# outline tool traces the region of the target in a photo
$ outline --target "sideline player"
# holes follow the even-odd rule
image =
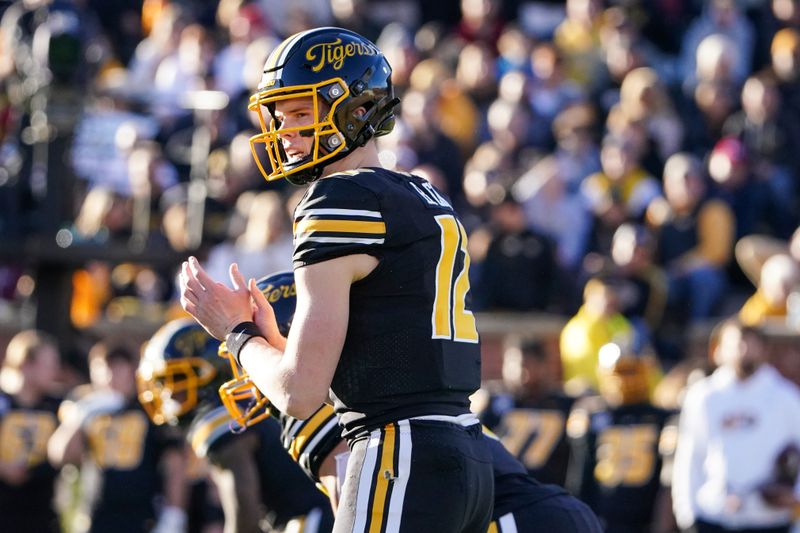
[[[57,472],[47,461],[46,449],[48,440],[57,426],[56,414],[60,400],[52,396],[54,382],[60,369],[60,356],[55,338],[41,331],[25,330],[15,335],[8,344],[0,373],[0,515],[4,530],[22,533],[45,533],[59,531],[58,520],[53,506],[54,484]]]
[[[544,483],[554,483],[563,487],[565,483],[570,452],[566,429],[566,422],[575,400],[564,393],[557,374],[558,370],[542,344],[536,341],[515,340],[509,343],[504,352],[502,371],[504,390],[490,396],[486,407],[479,415],[482,422],[498,436],[505,446],[527,469],[531,476]]]
[[[266,420],[251,431],[240,433],[224,407],[219,403],[218,387],[231,376],[226,359],[218,355],[219,343],[191,319],[176,319],[162,326],[146,344],[137,374],[138,398],[155,424],[180,427],[197,457],[211,463],[211,476],[215,483],[224,509],[226,531],[249,532],[261,531],[261,523],[268,523],[271,530],[287,530],[290,521],[303,521],[305,533],[327,532],[332,528],[333,514],[326,498],[282,450],[279,424],[274,420]]]
[[[624,345],[609,343],[600,348],[598,375],[600,395],[587,397],[577,401],[566,426],[572,445],[572,457],[570,461],[567,488],[590,505],[600,518],[607,533],[626,533],[649,530],[661,521],[664,510],[668,508],[668,492],[662,485],[669,477],[665,463],[669,463],[674,452],[676,429],[673,413],[653,405],[649,398],[650,377],[653,367],[650,358]]]
[[[136,399],[135,373],[139,357],[135,347],[120,339],[97,342],[89,352],[90,384],[77,387],[59,409],[60,424],[48,442],[48,457],[52,465],[76,464],[80,466],[81,480],[77,517],[90,516],[90,533],[139,533],[146,530],[160,533],[184,531],[187,523],[186,505],[185,450],[179,440],[170,432],[151,423]]]
[[[396,100],[390,83],[391,67],[373,43],[350,31],[337,28],[322,28],[296,34],[279,45],[268,58],[259,91],[251,99],[250,109],[258,114],[263,132],[250,139],[255,153],[262,147],[272,167],[268,180],[284,177],[296,184],[312,183],[295,211],[294,262],[298,301],[294,324],[287,340],[279,333],[272,311],[253,280],[247,285],[235,266],[231,267],[232,290],[208,277],[194,257],[181,270],[181,303],[213,336],[222,339],[261,389],[282,412],[305,420],[331,395],[351,451],[335,531],[379,529],[388,531],[484,532],[490,519],[493,497],[491,458],[476,417],[469,412],[469,395],[480,386],[480,348],[475,320],[470,310],[466,232],[448,201],[424,179],[381,169],[374,137],[391,131]]]

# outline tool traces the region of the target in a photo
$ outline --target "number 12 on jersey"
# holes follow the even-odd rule
[[[438,215],[435,219],[441,230],[441,254],[436,266],[435,279],[435,297],[432,316],[433,339],[448,339],[457,342],[477,343],[479,338],[473,313],[466,308],[466,295],[470,288],[468,276],[470,261],[467,251],[467,238],[465,229],[453,215]],[[459,251],[463,252],[463,265],[457,264]]]

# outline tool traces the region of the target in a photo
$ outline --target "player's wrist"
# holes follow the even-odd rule
[[[254,338],[258,338],[266,339],[255,322],[249,321],[242,321],[235,325],[225,337],[225,342],[228,350],[233,356],[240,368],[242,368],[241,358],[240,360],[241,353],[245,345]]]

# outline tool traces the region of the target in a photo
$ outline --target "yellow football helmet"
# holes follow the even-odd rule
[[[229,360],[234,379],[225,382],[219,389],[220,399],[232,418],[243,428],[249,427],[270,416],[269,401],[254,384],[248,374],[239,367],[233,355],[228,350],[223,342],[219,350],[219,355]],[[263,278],[258,281],[257,285],[273,308],[280,332],[286,337],[289,330],[296,306],[296,289],[293,271],[282,271]]]
[[[393,108],[400,102],[394,95],[391,80],[391,68],[382,53],[372,42],[349,30],[327,26],[298,33],[283,41],[270,55],[265,64],[263,76],[256,93],[251,96],[248,109],[257,115],[262,132],[250,138],[251,148],[258,167],[268,181],[284,178],[296,185],[303,185],[319,178],[325,166],[344,157],[373,137],[388,134],[394,126]],[[274,114],[276,102],[310,97],[313,108],[313,121],[307,125],[283,129]],[[300,136],[313,138],[312,152],[296,161],[289,161],[278,133],[297,132]]]
[[[644,357],[637,354],[620,344],[614,343],[608,343],[601,347],[599,353],[598,380],[601,395],[612,405],[625,405],[649,401],[651,368]]]

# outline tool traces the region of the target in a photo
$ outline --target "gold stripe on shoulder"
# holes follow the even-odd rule
[[[295,225],[295,235],[306,233],[321,232],[328,232],[351,233],[374,234],[386,234],[386,226],[384,222],[370,221],[344,220],[337,220],[329,219],[325,220],[317,219],[303,220]]]
[[[224,424],[226,424],[232,420],[225,412],[213,417],[209,420],[202,423],[193,433],[190,444],[193,450],[196,450],[200,449],[212,433]]]

